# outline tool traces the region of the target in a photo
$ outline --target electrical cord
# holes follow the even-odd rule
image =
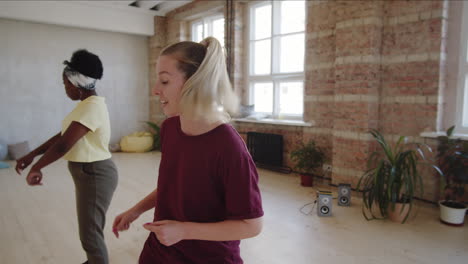
[[[299,210],[302,214],[306,215],[310,215],[312,213],[315,206],[317,202],[317,200],[313,201],[315,202],[308,203],[302,206]],[[304,207],[305,208],[310,205],[312,204],[312,208],[307,212],[304,211]]]

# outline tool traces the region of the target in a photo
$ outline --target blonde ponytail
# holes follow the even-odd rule
[[[186,73],[187,79],[182,89],[180,104],[181,114],[191,119],[221,120],[226,122],[230,119],[229,114],[233,114],[237,112],[239,101],[238,97],[233,90],[228,75],[223,50],[218,40],[212,37],[208,37],[199,43],[191,42],[183,42],[186,44],[179,44],[179,48],[170,47],[162,52],[162,55],[175,55],[175,59],[179,61],[179,68]],[[198,59],[193,57],[200,57],[200,46],[204,45],[205,53],[201,62],[197,62]],[[194,68],[195,72],[190,72],[189,68]]]

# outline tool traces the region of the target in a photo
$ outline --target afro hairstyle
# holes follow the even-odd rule
[[[70,67],[74,70],[86,76],[96,79],[101,79],[103,75],[103,66],[101,61],[98,56],[90,52],[85,49],[81,49],[76,51],[72,54],[71,61],[64,61],[64,64]]]

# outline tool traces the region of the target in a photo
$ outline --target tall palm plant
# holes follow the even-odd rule
[[[371,129],[370,133],[380,146],[380,151],[376,151],[372,153],[368,162],[368,169],[361,177],[356,188],[362,191],[363,197],[363,215],[367,220],[388,218],[389,210],[394,211],[396,203],[404,203],[400,213],[404,211],[405,207],[409,205],[409,210],[402,222],[406,221],[413,206],[413,202],[415,195],[422,195],[424,191],[422,178],[418,168],[418,164],[420,160],[427,162],[423,149],[433,152],[427,144],[420,144],[416,143],[410,144],[405,143],[405,137],[401,136],[393,147],[388,143],[379,131]],[[380,216],[376,216],[373,211],[374,205],[378,206]],[[431,166],[437,169],[436,165]]]

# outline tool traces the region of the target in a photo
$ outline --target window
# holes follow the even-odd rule
[[[456,132],[461,133],[468,134],[468,5],[465,1],[463,4],[462,30],[460,50],[460,59],[458,79],[457,103],[456,116]]]
[[[192,23],[192,41],[197,42],[201,41],[208,36],[212,36],[218,39],[222,46],[224,47],[224,17],[221,15],[213,16],[197,20]]]
[[[249,103],[254,105],[254,112],[262,114],[266,117],[277,119],[297,119],[302,120],[303,115],[304,81],[305,22],[305,1],[269,1],[254,4],[250,6],[249,49]]]

